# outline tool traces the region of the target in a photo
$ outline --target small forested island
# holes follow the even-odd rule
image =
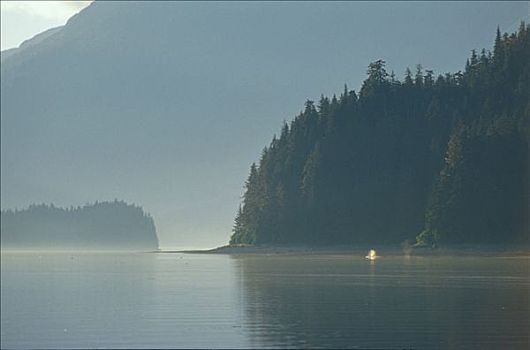
[[[530,149],[530,26],[522,23],[517,33],[503,35],[497,30],[493,51],[472,51],[463,72],[436,76],[418,65],[414,74],[408,68],[403,81],[388,73],[383,59],[369,64],[368,76],[358,93],[345,88],[342,96],[322,97],[316,106],[312,101],[307,101],[304,110],[289,124],[283,125],[281,132],[263,151],[258,165],[252,163],[242,203],[237,214],[230,242],[231,246],[246,245],[279,245],[396,244],[407,241],[418,246],[435,246],[441,244],[525,244],[530,243]]]
[[[2,210],[1,215],[1,249],[8,249],[97,250],[158,250],[158,240],[153,219],[140,207],[116,200],[111,202],[98,202],[79,207],[65,209],[56,207],[52,204],[32,205],[22,210]]]

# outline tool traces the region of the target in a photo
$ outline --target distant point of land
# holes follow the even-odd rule
[[[1,215],[1,249],[22,250],[49,250],[58,251],[63,250],[150,251],[158,248],[158,240],[155,226],[152,217],[144,212],[142,208],[138,206],[116,200],[111,202],[98,202],[80,207],[58,208],[52,204],[31,205],[27,208],[22,210],[2,210]]]

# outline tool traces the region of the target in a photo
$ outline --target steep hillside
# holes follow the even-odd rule
[[[396,243],[416,238],[419,244],[458,243],[530,243],[529,207],[530,177],[530,28],[523,23],[517,33],[501,35],[498,30],[493,52],[472,52],[463,72],[435,77],[431,71],[417,67],[415,74],[408,71],[404,81],[399,81],[385,70],[385,61],[379,60],[369,65],[368,76],[358,94],[346,89],[339,98],[322,97],[317,106],[311,101],[306,102],[305,110],[290,123],[283,126],[280,136],[264,149],[259,164],[251,166],[243,202],[236,218],[231,243],[262,244],[302,243],[309,244]]]

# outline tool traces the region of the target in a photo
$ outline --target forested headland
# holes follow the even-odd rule
[[[458,244],[530,243],[530,180],[530,27],[522,22],[519,30],[512,34],[497,32],[492,51],[472,51],[463,71],[452,74],[439,75],[418,65],[413,72],[408,69],[402,82],[385,69],[385,61],[379,60],[369,65],[366,79],[358,92],[345,88],[341,96],[323,97],[316,103],[307,100],[304,110],[288,124],[284,124],[280,134],[263,150],[259,163],[251,165],[242,203],[237,213],[230,243],[262,245],[301,244],[323,245],[346,244],[395,244],[407,240],[421,245]]]
[[[115,200],[111,202],[98,202],[79,207],[73,207],[65,209],[46,204],[32,205],[22,210],[2,210],[1,215],[1,249],[34,249],[119,250],[158,250],[158,240],[153,219],[138,206]]]

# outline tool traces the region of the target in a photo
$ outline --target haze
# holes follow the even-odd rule
[[[261,150],[280,129],[283,120],[290,120],[301,110],[306,99],[317,100],[321,94],[341,93],[344,83],[357,91],[369,62],[382,58],[387,61],[387,67],[401,77],[408,64],[416,62],[438,73],[461,71],[471,48],[490,48],[497,26],[508,33],[529,16],[527,2],[397,3],[256,2],[252,3],[144,2],[98,2],[90,5],[58,32],[39,43],[10,57],[2,54],[2,150],[1,207],[5,209],[43,202],[66,206],[117,198],[141,205],[155,220],[161,247],[213,247],[227,243],[250,163],[257,160]],[[2,50],[19,44],[27,33],[29,13],[6,10],[2,1]]]

